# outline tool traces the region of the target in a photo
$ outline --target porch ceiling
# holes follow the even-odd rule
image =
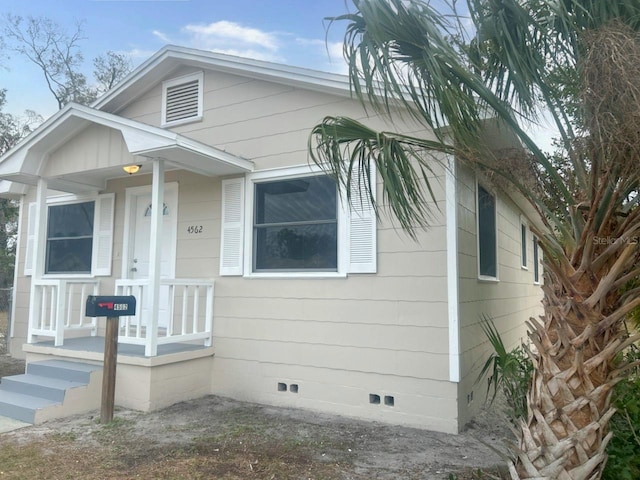
[[[36,185],[45,170],[45,165],[50,155],[75,136],[91,125],[99,125],[119,131],[122,135],[128,151],[143,168],[150,172],[150,168],[145,168],[145,163],[150,163],[152,159],[163,158],[166,162],[167,168],[183,169],[210,176],[216,176],[253,171],[253,162],[193,140],[171,131],[156,127],[76,104],[70,104],[56,114],[0,159],[0,180],[26,185]],[[121,166],[131,163],[130,158],[124,158],[121,165],[112,165],[83,170],[60,176],[47,178],[49,188],[72,193],[79,193],[104,190],[107,180],[127,176]]]

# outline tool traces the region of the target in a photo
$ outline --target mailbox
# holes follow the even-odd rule
[[[86,304],[86,317],[110,317],[131,316],[135,315],[136,307],[136,300],[134,296],[88,296]]]

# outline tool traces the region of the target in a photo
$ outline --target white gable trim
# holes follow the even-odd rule
[[[36,185],[49,153],[54,151],[91,124],[96,124],[120,131],[131,154],[151,159],[156,158],[168,158],[171,165],[204,174],[213,175],[248,172],[254,170],[252,162],[188,138],[174,132],[76,104],[69,104],[6,154],[0,161],[0,178],[30,185]],[[106,178],[99,178],[88,182],[69,178],[52,179],[49,183],[50,188],[76,193],[89,190],[99,191],[106,187]]]
[[[94,102],[92,107],[114,113],[119,111],[144,92],[166,78],[181,65],[185,65],[248,77],[346,97],[352,97],[348,76],[342,75],[229,55],[172,45],[167,45],[132,72],[114,88]]]

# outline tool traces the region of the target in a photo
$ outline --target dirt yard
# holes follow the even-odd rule
[[[510,437],[504,418],[495,412],[487,411],[462,435],[448,435],[408,428],[404,428],[293,409],[269,407],[212,396],[182,403],[148,414],[127,410],[117,410],[114,422],[103,426],[96,420],[97,412],[29,427],[0,435],[0,479],[11,479],[231,479],[458,479],[487,478],[486,473],[497,474],[495,466],[503,462],[483,441],[503,450],[504,440]],[[0,375],[23,372],[24,363],[0,355]]]

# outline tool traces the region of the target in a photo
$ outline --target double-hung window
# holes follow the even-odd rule
[[[113,235],[114,194],[103,194],[93,198],[59,197],[48,199],[45,212],[46,220],[44,231],[40,232],[40,239],[44,244],[44,257],[41,269],[45,275],[84,275],[107,276],[111,274],[112,241]],[[25,255],[24,275],[34,275],[34,254],[36,250],[37,203],[30,203],[28,210],[27,239]]]
[[[57,205],[48,206],[48,219],[46,247],[45,274],[90,274],[92,257],[95,201],[89,201],[80,203]]]
[[[374,186],[375,170],[371,166],[366,174],[356,176],[351,186],[351,202],[347,202],[345,192],[340,192],[337,182],[317,167],[302,165],[252,173],[245,178],[230,178],[222,181],[222,220],[220,266],[220,275],[239,275],[261,277],[295,276],[308,277],[327,277],[376,272],[376,217],[367,192],[366,181]]]
[[[338,251],[337,186],[333,179],[325,175],[315,175],[303,177],[255,183],[254,201],[253,244],[253,271],[337,271]]]

